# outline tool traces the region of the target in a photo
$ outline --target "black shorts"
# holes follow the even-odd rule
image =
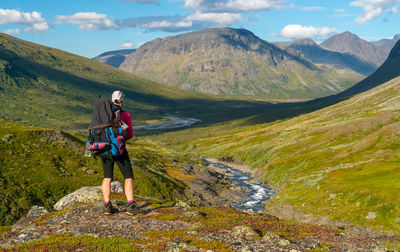
[[[127,150],[125,150],[121,156],[111,158],[105,157],[107,158],[102,158],[102,162],[104,175],[104,178],[113,178],[113,174],[114,162],[117,163],[118,166],[121,172],[124,177],[124,179],[131,178],[133,179],[133,175],[131,163],[129,157]]]

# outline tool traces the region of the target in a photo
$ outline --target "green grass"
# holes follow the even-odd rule
[[[13,251],[77,251],[75,250],[84,251],[140,251],[140,248],[136,245],[134,240],[120,237],[107,237],[107,240],[103,237],[95,237],[87,235],[83,236],[55,235],[36,241],[28,242],[20,245],[13,248]]]
[[[0,225],[10,225],[25,215],[32,205],[42,205],[51,211],[53,206],[59,199],[67,194],[84,186],[95,186],[100,185],[103,177],[101,159],[84,158],[84,143],[79,136],[74,136],[60,131],[24,126],[14,122],[0,120],[0,148],[3,153],[0,157],[0,218]],[[133,142],[128,145],[128,150],[132,162],[135,181],[135,194],[159,199],[165,201],[173,201],[187,198],[184,194],[187,185],[168,174],[168,169],[177,166],[179,162],[195,164],[200,161],[192,157],[163,149],[150,143],[140,142]],[[114,178],[123,184],[123,176],[115,164]],[[88,169],[97,172],[96,174],[87,174]]]
[[[200,155],[211,157],[234,157],[234,159],[245,163],[256,169],[259,179],[279,189],[279,193],[268,203],[268,207],[289,204],[293,205],[297,211],[330,217],[335,221],[345,221],[364,226],[368,226],[400,233],[400,199],[397,195],[400,188],[400,159],[398,154],[400,147],[400,85],[400,77],[383,85],[330,107],[291,119],[253,126],[242,126],[244,121],[237,121],[231,124],[238,126],[234,129],[222,125],[212,128],[208,128],[206,132],[194,129],[180,132],[179,137],[170,132],[152,139],[175,149],[192,151]]]

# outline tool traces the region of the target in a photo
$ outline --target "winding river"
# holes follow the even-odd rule
[[[229,182],[233,185],[240,187],[242,192],[243,192],[241,202],[232,206],[238,209],[243,210],[251,209],[256,212],[262,210],[262,204],[277,193],[271,188],[258,183],[251,182],[251,173],[241,171],[230,166],[226,164],[219,163],[206,158],[202,157],[207,166],[214,167],[224,170]]]
[[[201,120],[194,118],[182,118],[171,116],[167,116],[164,118],[168,118],[171,122],[167,123],[153,124],[143,125],[139,125],[133,126],[134,131],[135,130],[158,130],[173,129],[185,127],[188,127],[194,124],[194,123],[201,122]]]

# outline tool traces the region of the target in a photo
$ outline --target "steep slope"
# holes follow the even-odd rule
[[[347,53],[355,56],[366,63],[370,63],[378,67],[386,60],[389,51],[380,49],[372,43],[364,40],[353,34],[349,32],[343,32],[345,33],[338,34],[331,37],[319,45],[323,48],[327,50],[343,53]]]
[[[361,60],[357,57],[351,54],[346,53],[342,53],[326,50],[321,47],[311,39],[304,39],[292,42],[287,48],[292,49],[298,51],[311,61],[316,64],[326,64],[338,69],[345,69],[352,70],[366,76],[370,74],[377,69],[375,65]]]
[[[300,99],[320,97],[342,91],[357,82],[361,77],[347,72],[338,72],[328,67],[320,68],[298,55],[287,52],[257,37],[252,33],[243,29],[219,28],[198,31],[151,41],[140,47],[136,52],[129,55],[121,65],[121,69],[134,73],[142,77],[187,90],[213,94],[218,94],[232,96],[247,96],[280,99]]]
[[[400,188],[400,159],[398,154],[400,147],[400,76],[366,92],[327,108],[288,120],[235,131],[193,142],[193,148],[200,154],[206,156],[221,157],[228,156],[257,168],[258,178],[279,188],[280,192],[269,205],[272,211],[287,216],[290,212],[286,205],[290,204],[298,211],[329,217],[333,220],[346,221],[362,225],[379,227],[400,233],[400,198],[396,195]],[[384,80],[393,76],[399,76],[400,41],[398,42],[381,68],[372,75],[370,81]]]
[[[136,51],[136,49],[124,49],[122,50],[118,50],[105,52],[93,58],[93,59],[118,68],[128,55]]]
[[[269,106],[268,103],[232,100],[192,93],[145,80],[126,72],[96,61],[75,55],[59,50],[24,41],[5,34],[0,34],[0,118],[20,122],[30,125],[68,129],[85,129],[90,121],[93,103],[98,94],[108,98],[114,90],[123,90],[126,94],[125,109],[131,112],[134,117],[134,123],[139,124],[146,120],[159,119],[169,113],[198,118],[205,123],[213,123],[220,120],[244,117],[255,114]]]
[[[10,225],[25,215],[32,205],[41,205],[53,210],[53,205],[63,196],[84,186],[100,185],[102,180],[102,168],[100,159],[88,158],[84,157],[84,141],[67,133],[60,131],[25,126],[14,122],[0,120],[0,148],[2,153],[0,157],[0,225]],[[133,171],[135,179],[135,194],[169,201],[184,197],[185,184],[169,175],[169,170],[175,169],[179,162],[191,162],[190,158],[185,157],[175,154],[171,154],[147,143],[135,142],[128,145],[128,149],[133,166]],[[117,168],[115,172],[115,180],[123,182],[122,175]],[[170,160],[175,159],[175,164]]]

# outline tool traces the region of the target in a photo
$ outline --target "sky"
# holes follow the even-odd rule
[[[113,50],[138,48],[142,44],[151,40],[207,28],[222,27],[243,28],[249,30],[262,39],[270,42],[281,41],[288,41],[308,37],[320,42],[337,33],[349,31],[368,41],[374,41],[384,38],[392,38],[396,34],[400,34],[400,0],[238,0],[67,0],[1,0],[0,7],[0,32],[6,33],[18,38],[63,50],[86,57],[92,58],[104,52]]]

